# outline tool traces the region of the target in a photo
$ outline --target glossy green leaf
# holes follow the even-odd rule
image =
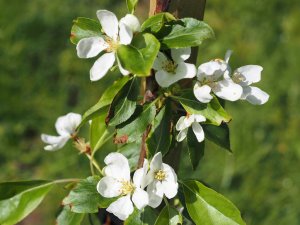
[[[131,170],[132,171],[136,170],[137,168],[140,155],[141,147],[141,142],[139,141],[135,142],[122,145],[118,150],[118,152],[122,153],[128,160]]]
[[[114,130],[111,128],[107,127],[105,120],[107,115],[108,107],[104,107],[103,109],[99,110],[98,114],[98,117],[96,117],[91,120],[90,129],[90,144],[93,154],[105,144],[113,135]]]
[[[167,153],[171,144],[171,137],[172,139],[171,130],[171,120],[172,114],[170,102],[167,101],[166,104],[157,115],[154,120],[153,123],[151,131],[146,142],[148,150],[149,157],[152,158],[157,152],[161,152],[164,156]]]
[[[130,118],[133,114],[135,112],[136,106],[136,102],[138,98],[140,90],[139,84],[140,80],[136,78],[134,78],[130,81],[123,87],[118,95],[113,102],[111,108],[112,113],[113,111],[113,116],[111,120],[110,118],[109,125],[111,126],[115,126],[120,124],[124,122]]]
[[[200,161],[204,155],[205,143],[205,141],[203,141],[199,143],[191,127],[188,129],[187,138],[187,148],[192,167],[195,170],[197,167]]]
[[[227,225],[245,225],[245,223],[241,217],[241,215],[239,211],[233,203],[220,194],[209,188],[197,181],[193,180],[183,182],[182,186],[184,191],[185,200],[186,204],[189,214],[195,223],[197,225],[214,225],[218,224]]]
[[[80,17],[73,21],[73,23],[74,23],[71,30],[71,34],[70,39],[73,44],[77,44],[81,39],[91,37],[99,36],[103,36],[102,32],[101,31],[101,27],[100,23],[96,20],[91,19],[82,17]]]
[[[155,225],[175,225],[182,224],[182,215],[174,208],[168,205],[161,210],[161,211],[155,223]]]
[[[179,48],[199,46],[203,41],[204,40],[209,39],[214,37],[214,33],[212,29],[209,25],[202,21],[197,20],[193,18],[183,18],[183,19],[172,22],[168,25],[171,26],[170,30],[167,35],[165,35],[161,38],[160,39],[163,48]]]
[[[57,218],[56,223],[58,225],[80,225],[85,215],[86,214],[80,213],[75,213],[70,210],[70,208],[65,206],[62,210]]]
[[[231,117],[220,104],[217,98],[215,97],[212,99],[210,103],[206,104],[199,102],[195,97],[192,91],[189,91],[184,93],[180,96],[172,96],[172,98],[176,100],[181,103],[181,104],[184,108],[189,114],[199,114],[204,116],[208,120],[205,122],[216,125],[220,125],[223,122],[229,122],[231,119]]]
[[[97,117],[99,115],[99,111],[105,107],[111,104],[116,95],[117,95],[122,88],[130,79],[130,77],[128,76],[123,76],[118,80],[113,83],[110,87],[108,87],[102,95],[99,101],[93,106],[85,112],[83,116],[82,121],[78,127],[77,129],[78,129],[87,122],[93,118]]]
[[[23,181],[19,182],[8,182],[0,183],[0,225],[11,225],[15,224],[20,221],[33,211],[41,202],[49,191],[50,191],[54,184],[53,182],[47,181]]]
[[[128,10],[132,15],[134,13],[136,5],[137,5],[138,1],[139,0],[126,0]]]
[[[229,128],[227,124],[226,123],[222,123],[220,126],[216,126],[207,124],[203,125],[203,128],[205,133],[205,137],[216,144],[225,149],[231,152],[230,143]]]
[[[136,142],[136,141],[141,139],[142,135],[146,130],[149,124],[151,124],[154,119],[156,112],[156,108],[154,103],[143,105],[143,109],[141,113],[137,113],[133,119],[133,121],[130,120],[125,122],[127,123],[121,128],[117,130],[117,134],[115,138],[115,140],[126,139],[125,143]]]
[[[156,33],[160,31],[164,25],[166,23],[177,19],[171,14],[167,12],[162,12],[164,13],[159,13],[155,15],[150,17],[146,20],[144,22],[141,26],[142,31],[145,32]]]
[[[149,207],[145,207],[143,210],[139,210],[135,208],[134,212],[128,217],[124,223],[124,225],[153,225],[155,222],[157,216],[153,209]]]
[[[158,40],[151,34],[147,33],[141,34],[135,35],[131,44],[132,45],[121,45],[117,50],[117,54],[121,64],[125,69],[136,75],[141,76],[147,76],[151,75],[151,70],[152,66],[160,48],[160,44]]]
[[[100,179],[98,176],[92,176],[80,181],[77,185],[69,194],[63,201],[63,205],[68,206],[69,206],[70,210],[75,213],[94,213],[98,212],[98,208],[105,208],[109,206],[112,202],[116,200],[115,198],[105,198],[100,195],[97,191],[96,186]]]

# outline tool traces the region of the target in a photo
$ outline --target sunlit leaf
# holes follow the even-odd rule
[[[142,210],[135,209],[133,213],[128,217],[124,223],[124,225],[153,225],[155,222],[157,216],[153,209],[149,207],[146,207]]]
[[[100,23],[96,20],[91,19],[82,17],[80,17],[73,21],[73,23],[74,23],[71,30],[71,34],[70,39],[73,44],[77,44],[81,39],[90,37],[101,36],[99,37],[103,36],[102,32],[101,31],[101,27]]]
[[[168,205],[166,205],[161,211],[155,223],[155,225],[175,225],[182,224],[182,215],[174,208]]]
[[[15,224],[20,221],[33,211],[41,202],[49,191],[50,191],[54,184],[53,182],[49,181],[22,181],[18,182],[10,182],[0,183],[0,225],[11,225]]]
[[[153,16],[152,16],[145,20],[141,27],[142,31],[146,32],[155,33],[159,32],[165,23],[169,22],[176,19],[173,15],[167,12],[162,12],[164,13],[159,13]]]
[[[131,170],[132,171],[136,170],[137,168],[140,155],[141,147],[141,141],[142,140],[138,141],[122,145],[118,150],[118,152],[122,153],[128,160]]]
[[[193,18],[184,18],[174,22],[170,22],[167,27],[168,33],[159,39],[161,42],[163,48],[179,48],[199,46],[204,40],[209,39],[214,37],[214,33],[212,29],[209,25],[202,21],[197,20]]]
[[[99,101],[93,106],[85,112],[83,116],[82,121],[78,127],[77,129],[78,129],[87,122],[91,119],[98,116],[99,115],[99,111],[105,107],[111,104],[113,100],[118,93],[122,88],[130,79],[130,77],[128,76],[123,76],[118,80],[113,83],[110,87],[108,87],[102,95]]]
[[[245,223],[241,217],[241,215],[239,211],[233,203],[220,194],[209,188],[197,181],[193,180],[189,181],[182,182],[182,187],[184,191],[185,200],[186,204],[189,214],[195,223],[197,225],[214,225],[218,224],[227,225],[245,225]]]
[[[111,203],[111,202],[115,201],[115,198],[105,198],[100,195],[97,191],[96,187],[98,182],[99,182],[100,178],[96,176],[92,176],[80,181],[77,185],[69,194],[65,199],[64,197],[63,203],[64,205],[69,207],[72,212],[79,213],[94,213],[98,212],[98,208],[104,208],[108,207]]]
[[[76,213],[72,212],[68,206],[65,206],[62,210],[57,218],[56,223],[58,225],[80,225],[85,215],[86,214],[80,213]]]
[[[117,54],[120,61],[123,67],[130,72],[139,76],[147,76],[151,75],[151,69],[158,52],[160,48],[160,43],[153,35],[148,33],[140,34],[134,36],[131,45],[121,45],[117,50]]]

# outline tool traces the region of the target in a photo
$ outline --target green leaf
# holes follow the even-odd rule
[[[151,158],[158,152],[162,152],[163,156],[164,155],[169,151],[169,148],[171,144],[171,137],[172,139],[171,130],[171,120],[172,114],[171,109],[171,105],[169,101],[166,101],[166,104],[161,110],[155,118],[153,122],[152,129],[150,133],[146,142],[148,150],[149,157]]]
[[[168,23],[167,29],[171,30],[167,34],[164,32],[162,33],[163,37],[159,38],[162,44],[162,48],[166,49],[171,48],[178,48],[193,47],[201,45],[202,41],[207,39],[214,38],[214,33],[212,29],[209,25],[202,21],[197,20],[193,18],[183,18],[183,19]]]
[[[140,90],[139,85],[139,80],[140,79],[134,78],[129,82],[122,88],[121,92],[115,99],[112,104],[111,110],[113,111],[113,118],[109,121],[109,125],[111,126],[115,126],[120,124],[124,122],[130,118],[133,114],[135,112],[136,106],[136,102],[138,98]]]
[[[159,32],[163,27],[165,23],[175,20],[177,19],[171,14],[167,12],[162,12],[164,13],[159,13],[155,15],[150,17],[146,20],[144,22],[141,26],[141,30],[144,32],[155,33]]]
[[[166,205],[162,210],[159,215],[155,223],[155,225],[175,225],[182,224],[182,215],[174,208],[168,205]]]
[[[137,5],[138,1],[139,0],[126,0],[128,10],[132,15],[134,13],[136,5]]]
[[[117,130],[117,134],[115,138],[115,140],[125,139],[127,143],[134,142],[141,139],[142,134],[145,132],[149,124],[151,124],[154,119],[156,112],[155,102],[151,103],[143,106],[143,110],[142,112],[137,114],[133,120],[134,121],[126,121],[126,124],[121,128]]]
[[[226,123],[222,123],[220,126],[216,126],[207,124],[203,125],[203,128],[205,133],[205,137],[219,146],[231,152],[230,143],[229,128],[227,124]]]
[[[116,198],[105,198],[100,195],[97,191],[96,186],[100,179],[98,176],[92,176],[80,181],[77,185],[69,194],[63,201],[63,205],[68,206],[69,206],[70,210],[75,213],[94,213],[98,212],[98,208],[107,208],[112,202],[116,200]]]
[[[122,88],[130,79],[130,77],[128,76],[123,76],[118,80],[113,83],[112,86],[108,87],[102,95],[99,101],[93,106],[85,112],[83,116],[82,121],[78,127],[77,130],[87,122],[93,118],[97,117],[99,115],[99,111],[105,107],[111,104],[116,95],[117,95]]]
[[[183,187],[186,204],[189,214],[195,223],[197,225],[214,225],[218,224],[227,225],[245,225],[245,223],[242,219],[239,210],[230,201],[220,194],[209,188],[197,181],[193,180],[183,182],[182,187]]]
[[[134,212],[128,217],[124,223],[124,225],[153,225],[157,216],[153,209],[149,207],[145,207],[143,210],[139,210],[135,208]]]
[[[64,207],[57,218],[56,223],[58,225],[80,225],[85,215],[86,214],[78,213],[71,212],[69,207]]]
[[[70,39],[73,44],[77,44],[81,39],[90,37],[101,36],[99,37],[103,36],[102,32],[101,31],[101,27],[100,23],[96,20],[91,19],[82,17],[80,17],[73,21],[73,23],[74,23],[71,30],[71,34]]]
[[[39,205],[46,195],[51,189],[53,187],[54,183],[50,181],[22,181],[18,182],[8,182],[0,183],[0,225],[12,225],[17,223],[27,216],[29,214]]]
[[[90,127],[90,144],[93,154],[105,144],[113,135],[113,129],[108,128],[105,122],[106,116],[108,109],[107,107],[102,108],[104,109],[99,110],[98,115],[98,117],[93,118]]]
[[[205,143],[205,141],[203,141],[199,143],[191,127],[188,129],[187,138],[187,144],[189,156],[192,166],[194,170],[196,169],[200,161],[204,155]]]
[[[158,40],[151,34],[147,33],[141,33],[133,37],[132,45],[121,45],[117,50],[117,55],[119,59],[122,66],[127,70],[136,75],[141,76],[147,76],[151,75],[151,70],[152,66],[160,48],[160,44]]]
[[[140,156],[141,146],[141,142],[139,141],[135,142],[122,145],[118,150],[118,152],[122,153],[128,160],[131,172],[137,169],[138,163]]]
[[[202,103],[197,100],[194,95],[192,91],[187,91],[189,92],[186,92],[180,96],[172,96],[172,98],[176,100],[181,103],[181,104],[184,108],[189,114],[199,114],[204,116],[208,120],[205,122],[216,125],[220,125],[223,122],[229,122],[231,119],[231,117],[220,104],[217,98],[215,97],[207,104]]]

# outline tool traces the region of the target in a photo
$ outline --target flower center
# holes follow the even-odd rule
[[[135,187],[130,181],[121,181],[122,186],[120,190],[121,194],[122,195],[126,195],[132,193],[134,191]]]
[[[106,40],[105,40],[108,45],[108,48],[105,50],[108,52],[115,52],[117,49],[119,45],[119,42],[112,39],[113,38],[106,37]]]
[[[155,172],[154,178],[157,180],[161,181],[165,180],[166,176],[166,175],[165,171],[161,170],[159,170]]]
[[[236,73],[235,71],[232,77],[232,80],[236,83],[238,84],[245,81],[246,80],[245,77],[243,77],[241,73],[236,71]]]
[[[169,60],[165,62],[164,61],[163,69],[169,73],[175,74],[176,72],[176,70],[178,66],[179,65],[174,62],[170,60]]]

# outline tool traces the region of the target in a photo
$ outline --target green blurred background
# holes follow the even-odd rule
[[[182,161],[180,176],[188,175],[202,180],[232,200],[241,210],[248,225],[300,225],[300,209],[299,194],[300,178],[299,174],[300,144],[300,116],[299,112],[300,94],[300,5],[298,0],[233,0],[229,1],[219,0],[208,0],[204,20],[211,25],[216,34],[216,40],[206,42],[200,47],[198,63],[204,62],[213,58],[222,58],[227,49],[233,49],[231,64],[233,68],[248,64],[258,64],[264,67],[262,79],[258,86],[270,94],[270,100],[266,105],[256,106],[243,102],[229,103],[226,107],[234,118],[230,125],[233,156],[212,144],[208,145],[205,156],[195,173]],[[96,9],[105,8],[113,11],[120,17],[126,13],[125,0],[39,0],[25,1],[13,0],[9,1],[0,0],[1,13],[0,18],[0,153],[0,181],[28,179],[80,177],[89,176],[89,165],[87,160],[73,149],[70,143],[62,150],[54,153],[43,151],[43,144],[40,140],[40,133],[45,132],[55,134],[54,123],[57,117],[71,111],[81,113],[96,102],[104,88],[111,83],[115,75],[108,75],[100,82],[90,83],[88,72],[94,60],[81,60],[77,58],[75,48],[69,41],[69,36],[72,20],[79,16],[95,18]],[[58,186],[33,214],[20,224],[54,224],[57,209],[66,191]],[[145,0],[139,5],[139,14],[143,16],[146,12]],[[111,147],[107,146],[104,152],[109,151]]]

